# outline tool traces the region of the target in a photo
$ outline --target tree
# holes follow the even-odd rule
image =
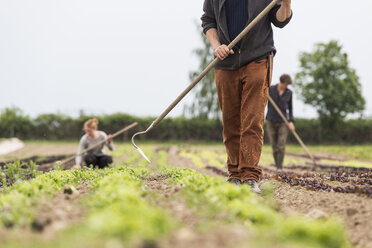
[[[184,114],[193,117],[207,119],[209,118],[220,119],[220,111],[218,103],[218,98],[215,85],[215,79],[214,72],[212,69],[198,84],[193,91],[193,96],[194,100],[190,105],[186,105],[184,109]],[[190,72],[189,77],[192,82],[200,73],[214,58],[212,47],[206,37],[203,33],[201,29],[198,24],[198,29],[201,35],[203,45],[204,46],[193,51],[199,58],[200,62],[198,70]]]
[[[6,108],[0,112],[0,137],[4,137],[6,138],[13,137],[24,138],[28,136],[31,132],[32,128],[32,125],[29,117],[24,115],[21,109],[20,109],[16,107],[12,107],[10,108]]]
[[[300,94],[305,104],[311,105],[315,107],[318,113],[323,127],[329,128],[333,128],[349,114],[354,113],[362,113],[365,106],[365,100],[362,95],[358,76],[356,74],[355,70],[349,67],[348,57],[346,53],[342,52],[342,46],[338,42],[333,40],[328,43],[320,43],[316,44],[315,50],[311,53],[304,52],[300,54],[300,62],[301,72],[297,73],[295,79],[295,85],[296,89]]]

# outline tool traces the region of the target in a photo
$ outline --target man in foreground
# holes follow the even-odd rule
[[[248,0],[204,0],[202,23],[203,30],[212,46],[215,56],[222,60],[215,66],[215,77],[220,106],[222,111],[223,131],[223,138],[228,157],[227,163],[229,172],[229,182],[239,185],[243,183],[251,186],[253,192],[260,193],[258,182],[263,171],[257,166],[261,155],[263,141],[263,135],[264,113],[267,101],[268,90],[271,80],[273,57],[276,51],[274,46],[272,24],[280,28],[288,24],[292,16],[291,5],[291,0],[284,0],[279,2],[233,49],[229,50],[227,46],[270,2],[269,0],[256,1]]]

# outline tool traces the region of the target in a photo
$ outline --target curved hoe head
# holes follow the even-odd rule
[[[150,164],[151,162],[142,150],[135,144],[134,140],[135,136],[139,135],[140,134],[145,134],[147,131],[148,130],[140,132],[135,133],[132,137],[132,143],[135,148],[136,148],[143,158],[149,162]]]

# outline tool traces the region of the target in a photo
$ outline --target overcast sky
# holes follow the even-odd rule
[[[79,110],[97,114],[123,112],[143,116],[157,116],[170,104],[189,83],[188,72],[198,67],[198,60],[191,52],[202,44],[195,23],[200,22],[203,0],[146,0],[142,1],[110,0],[0,0],[0,109],[12,106],[20,107],[27,114],[34,116],[41,113],[54,112],[76,115]],[[279,75],[285,72],[294,75],[298,70],[298,56],[301,51],[311,52],[315,43],[336,39],[343,45],[344,51],[348,53],[351,66],[355,68],[362,84],[363,94],[367,101],[365,116],[372,116],[372,72],[371,68],[372,42],[371,20],[372,0],[347,1],[343,0],[292,0],[294,15],[290,24],[282,30],[275,29],[275,43],[278,50],[274,66],[273,83],[277,83]],[[316,117],[315,111],[310,107],[306,107],[299,100],[295,100],[294,112],[297,117]],[[192,100],[192,96],[188,95],[170,114],[176,116],[182,114],[183,104]]]

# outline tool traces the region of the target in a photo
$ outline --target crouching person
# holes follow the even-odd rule
[[[84,159],[85,165],[89,166],[92,165],[95,167],[102,168],[106,167],[114,161],[111,156],[106,155],[103,148],[105,144],[110,151],[114,150],[114,146],[113,144],[111,135],[108,136],[105,132],[98,130],[98,119],[91,119],[85,122],[83,130],[85,131],[85,135],[83,135],[80,141],[79,148],[77,153],[78,155],[75,160],[76,164],[73,168],[76,169],[80,168],[82,164],[82,160]],[[107,138],[107,141],[98,146],[91,150],[86,153],[83,159],[83,155],[79,155],[83,151],[97,144]]]

